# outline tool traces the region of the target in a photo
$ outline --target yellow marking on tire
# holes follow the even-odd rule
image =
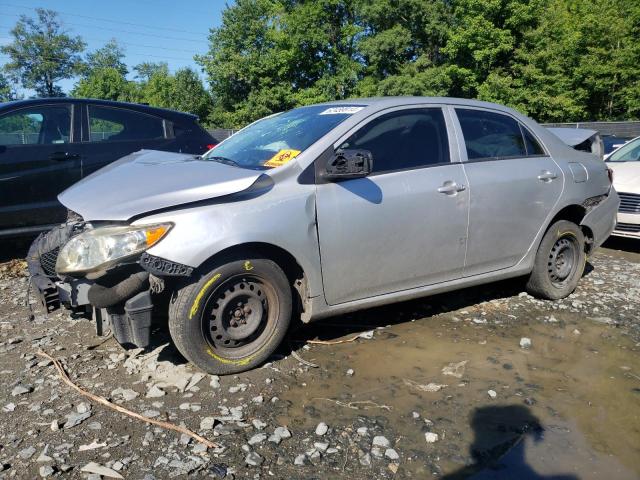
[[[250,261],[245,261],[244,264],[244,269],[247,271],[253,270],[254,267],[252,265]]]
[[[189,315],[189,319],[192,319],[197,312],[199,308],[199,304],[207,289],[216,281],[221,277],[220,272],[208,280],[197,295],[191,308]]]
[[[208,354],[213,358],[221,363],[225,364],[238,365],[246,365],[255,357],[261,352],[262,348],[250,356],[236,360],[228,359],[220,356],[211,351],[211,349],[207,349],[206,352]]]
[[[568,231],[566,232],[561,232],[563,233],[558,232],[558,237],[561,237],[565,235],[569,235],[574,237],[575,239],[576,237],[576,235],[572,232]]]

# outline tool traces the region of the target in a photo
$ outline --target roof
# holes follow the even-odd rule
[[[11,102],[0,103],[0,111],[10,108],[34,106],[46,104],[67,103],[71,102],[75,103],[100,105],[104,106],[125,108],[139,112],[152,114],[169,119],[179,117],[183,118],[188,117],[192,119],[198,119],[196,115],[184,112],[141,104],[97,99],[65,97],[57,97],[53,98],[41,98],[11,101]]]

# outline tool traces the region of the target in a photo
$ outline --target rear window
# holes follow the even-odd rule
[[[506,115],[487,111],[455,108],[460,123],[466,146],[468,160],[487,160],[527,156],[527,148],[520,125],[517,121]],[[542,150],[530,133],[531,151],[533,152]]]
[[[90,141],[107,141],[148,140],[152,139],[163,138],[164,134],[163,122],[160,118],[145,114],[124,109],[90,105],[89,108],[89,119]]]

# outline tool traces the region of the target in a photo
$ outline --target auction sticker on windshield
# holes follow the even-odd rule
[[[278,167],[284,165],[301,153],[301,150],[287,149],[281,150],[263,164],[264,166],[271,167]]]
[[[331,107],[321,112],[319,115],[344,114],[353,114],[365,108],[361,106],[345,106],[343,107]]]

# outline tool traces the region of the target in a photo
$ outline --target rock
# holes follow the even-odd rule
[[[76,410],[79,414],[83,414],[91,411],[91,406],[89,403],[83,402],[79,404],[78,404],[76,408]]]
[[[90,462],[80,469],[82,472],[93,473],[105,477],[110,478],[123,479],[124,477],[114,470],[94,462]]]
[[[230,392],[228,393],[235,393],[242,392],[246,391],[247,387],[247,385],[242,383],[235,386],[230,387],[228,391]]]
[[[359,463],[363,466],[367,466],[367,467],[371,465],[371,455],[360,450],[359,455]]]
[[[531,339],[526,337],[522,337],[520,340],[519,344],[521,348],[526,349],[527,349],[531,348],[532,344],[532,343]]]
[[[50,428],[54,432],[59,430],[60,428],[58,419],[54,419],[51,423]]]
[[[105,447],[108,445],[105,443],[97,443],[99,442],[95,439],[92,443],[83,445],[80,445],[78,451],[82,451],[93,450],[99,448]]]
[[[438,434],[431,432],[426,432],[425,435],[425,439],[427,443],[433,443],[437,442],[439,438]]]
[[[350,369],[347,370],[346,373],[347,376],[353,376],[355,372],[354,371],[354,370],[350,368]]]
[[[156,385],[153,385],[147,392],[145,396],[147,398],[159,398],[165,395],[167,393]]]
[[[495,399],[497,397],[497,393],[493,390],[488,390],[488,392],[487,392],[489,396],[493,399]]]
[[[285,427],[277,427],[274,431],[274,433],[269,437],[268,441],[278,444],[284,439],[292,437],[291,436],[291,432]]]
[[[328,449],[329,445],[329,443],[325,442],[314,442],[314,445],[315,449],[322,453],[323,453]]]
[[[375,446],[385,448],[389,448],[390,446],[390,442],[386,437],[382,436],[376,436],[373,438],[372,445]]]
[[[160,412],[156,410],[149,409],[142,412],[142,415],[148,418],[152,418],[156,417],[160,415]]]
[[[465,361],[450,363],[444,367],[443,366],[442,373],[443,375],[447,375],[457,377],[455,378],[460,378],[464,375],[465,371],[465,367],[468,362],[466,359]]]
[[[7,413],[12,412],[15,410],[16,405],[13,403],[9,403],[5,405],[2,410]]]
[[[31,458],[35,453],[36,451],[35,447],[31,446],[24,449],[18,452],[18,456],[22,459],[27,460]]]
[[[304,454],[299,454],[301,455],[297,455],[294,460],[294,465],[299,466],[301,466],[305,464],[306,455]]]
[[[210,430],[214,428],[216,421],[217,420],[213,417],[205,417],[201,420],[200,425],[200,430]]]
[[[54,468],[50,466],[41,466],[39,470],[39,474],[42,478],[46,478],[54,474],[55,472]]]
[[[221,388],[220,387],[220,381],[219,376],[215,375],[211,375],[210,378],[211,378],[210,382],[210,386],[215,389]]]
[[[389,448],[385,450],[385,456],[391,460],[397,460],[399,459],[399,455],[394,449],[390,448]]]
[[[417,419],[420,418],[420,414],[418,412],[414,411],[413,410],[412,415],[413,419]]]
[[[575,335],[580,335],[581,333],[578,329],[574,329],[572,333]]]
[[[267,437],[267,435],[263,433],[259,433],[254,435],[248,440],[248,444],[251,445],[255,445],[263,442]]]
[[[188,391],[193,389],[206,375],[206,374],[199,372],[197,372],[192,375],[191,379],[185,389],[186,390]]]
[[[357,434],[361,436],[365,436],[368,435],[368,428],[363,426],[364,427],[359,427],[356,432],[357,432]]]
[[[257,430],[261,430],[265,428],[267,425],[266,423],[259,419],[254,419],[253,421],[252,419],[252,424]]]
[[[53,461],[53,458],[47,455],[48,450],[49,446],[47,444],[41,453],[36,460],[36,462],[43,463]]]
[[[247,465],[254,466],[259,466],[264,462],[264,458],[256,452],[252,450],[245,458],[245,462]]]
[[[368,340],[372,339],[374,335],[374,330],[370,330],[362,333],[358,335],[358,338],[360,338]]]
[[[319,436],[322,436],[326,434],[328,430],[328,427],[326,423],[322,422],[318,424],[315,430],[315,434]]]
[[[264,400],[264,397],[261,395],[257,396],[252,398],[252,402],[258,404],[262,404]]]
[[[32,392],[32,387],[26,387],[21,385],[17,385],[12,391],[11,395],[15,397],[21,395]]]
[[[63,426],[64,429],[68,429],[78,425],[91,416],[91,412],[89,410],[88,412],[80,413],[73,412],[66,415],[67,420]]]

